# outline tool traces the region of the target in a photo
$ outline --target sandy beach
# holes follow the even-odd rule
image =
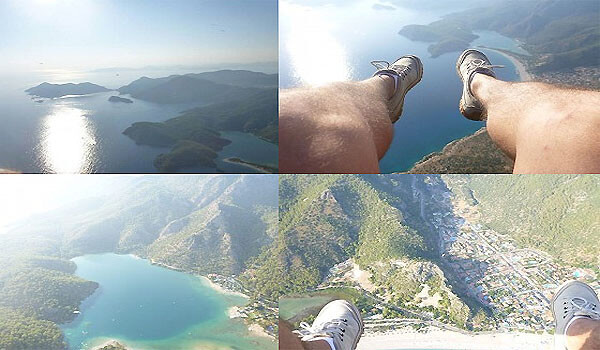
[[[515,66],[520,79],[520,81],[529,81],[533,80],[533,76],[528,72],[525,65],[516,58],[513,56],[502,51],[485,47],[487,48],[484,49],[493,51],[498,53],[502,55],[511,61]]]
[[[542,335],[523,333],[504,333],[484,334],[471,336],[449,331],[436,329],[425,333],[421,333],[411,330],[398,330],[385,333],[365,334],[361,339],[358,344],[357,350],[390,350],[413,349],[434,349],[439,350],[443,349],[494,350],[553,350],[553,336],[548,334]]]
[[[249,299],[249,296],[240,292],[232,291],[226,289],[210,280],[210,279],[204,276],[197,276],[199,277],[207,282],[211,288],[212,288],[223,294],[233,295]]]
[[[253,335],[262,337],[266,337],[272,340],[276,340],[274,339],[276,338],[266,332],[260,325],[256,324],[250,324],[248,327],[248,331]]]

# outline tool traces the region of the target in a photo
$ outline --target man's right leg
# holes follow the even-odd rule
[[[570,281],[563,284],[557,291],[552,299],[551,305],[555,323],[555,344],[557,350],[595,350],[600,349],[600,302],[597,295],[591,287],[584,283],[577,281]]]
[[[501,149],[515,160],[514,173],[600,173],[600,92],[561,88],[547,84],[531,82],[519,83],[501,81],[495,78],[494,67],[485,55],[479,51],[470,49],[464,52],[457,61],[457,70],[464,84],[460,107],[461,111],[467,118],[475,120],[487,120],[487,128],[490,136]]]
[[[585,319],[583,318],[574,321],[567,330],[566,335],[566,346],[568,350],[596,350],[600,349],[600,320]]]
[[[600,92],[558,88],[548,84],[532,82],[518,83],[505,82],[482,74],[475,74],[471,86],[475,95],[484,105],[487,115],[487,128],[491,138],[498,144],[501,149],[515,160],[514,173],[600,173]]]

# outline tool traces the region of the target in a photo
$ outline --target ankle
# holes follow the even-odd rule
[[[375,76],[371,79],[367,80],[377,85],[382,92],[383,96],[387,99],[391,98],[395,92],[396,88],[396,83],[394,78],[388,75],[384,74],[380,74]]]
[[[490,81],[488,80],[495,79],[484,74],[479,73],[475,73],[472,78],[471,82],[470,83],[470,88],[472,92],[476,97],[480,98],[479,95],[482,95],[486,84],[486,83]]]

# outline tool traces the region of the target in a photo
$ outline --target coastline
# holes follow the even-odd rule
[[[266,167],[251,163],[235,157],[228,157],[221,160],[224,162],[234,164],[241,165],[254,170],[258,171],[259,173],[266,174],[273,174],[273,172],[266,169]]]
[[[505,57],[512,62],[515,66],[521,82],[528,81],[532,81],[534,77],[527,69],[526,65],[514,56],[510,54],[505,51],[487,47],[481,47],[487,50],[493,51]]]
[[[553,349],[553,336],[548,334],[541,335],[526,333],[496,333],[472,335],[467,335],[455,332],[437,329],[422,333],[412,330],[403,329],[381,333],[365,333],[358,344],[357,350],[390,350],[413,349],[458,349],[481,350],[501,349],[520,350],[549,350]]]
[[[213,289],[223,294],[228,295],[232,295],[240,297],[247,299],[251,298],[247,295],[241,292],[233,291],[229,290],[218,284],[209,279],[208,277],[200,275],[195,275],[198,277],[203,280]]]

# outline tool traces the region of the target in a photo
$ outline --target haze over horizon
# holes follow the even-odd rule
[[[0,3],[0,31],[11,34],[2,38],[0,49],[0,72],[27,72],[94,71],[118,67],[130,70],[168,67],[215,68],[253,66],[268,66],[278,61],[277,32],[277,2],[268,0],[245,1],[241,0],[222,1],[214,0],[197,1],[185,0],[169,3],[156,0],[108,1],[84,0],[9,0]]]

